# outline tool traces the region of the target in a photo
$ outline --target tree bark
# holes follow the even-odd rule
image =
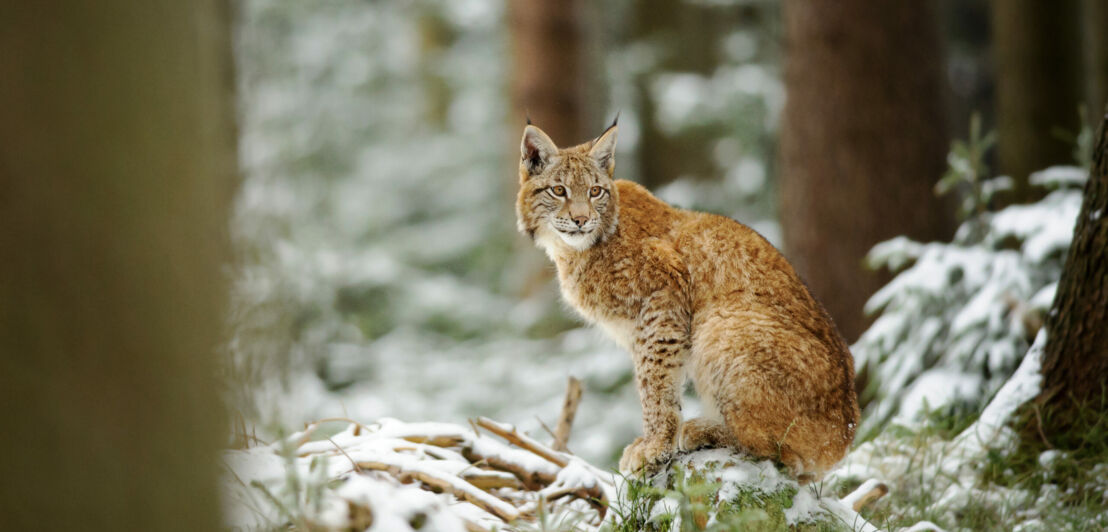
[[[1073,146],[1054,134],[1058,127],[1075,133],[1079,124],[1077,109],[1082,100],[1081,64],[1082,60],[1079,0],[1056,0],[1048,2],[1037,0],[993,0],[992,17],[997,90],[997,154],[1000,173],[1011,176],[1015,182],[1015,201],[1022,201],[1033,197],[1027,180],[1030,173],[1057,164],[1074,164]]]
[[[948,142],[943,116],[940,51],[935,16],[930,2],[887,2],[877,6],[867,1],[811,2],[785,1],[786,60],[785,75],[787,98],[781,130],[781,217],[787,256],[828,310],[847,339],[856,339],[868,323],[861,309],[868,298],[888,277],[863,270],[863,258],[874,244],[900,234],[927,241],[946,237],[952,228],[950,209],[936,198],[931,188],[943,173]]]
[[[225,424],[216,383],[215,349],[221,341],[228,212],[236,168],[229,5],[221,0],[185,2],[169,0],[44,3],[7,0],[0,2],[0,263],[0,428],[0,530],[216,530],[220,527],[217,454]]]
[[[1084,199],[1053,305],[1046,324],[1048,334],[1042,371],[1044,376],[1043,390],[1039,399],[1041,404],[1052,406],[1057,415],[1051,416],[1055,423],[1065,424],[1075,411],[1084,408],[1095,408],[1105,412],[1108,381],[1108,124],[1102,121],[1098,132],[1094,155],[1094,164],[1084,192]]]
[[[529,116],[532,122],[539,126],[561,147],[576,145],[598,135],[603,120],[592,119],[588,105],[590,80],[586,67],[586,32],[581,12],[584,7],[582,0],[558,2],[523,0],[511,0],[508,4],[508,17],[513,53],[511,96],[513,108],[513,122],[522,130],[524,115]]]

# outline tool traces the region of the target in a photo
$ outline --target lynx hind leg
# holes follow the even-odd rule
[[[691,451],[704,448],[738,448],[738,442],[723,421],[702,417],[691,419],[683,422],[679,430],[678,443],[678,449],[682,451]]]
[[[786,426],[781,426],[781,419],[753,419],[749,416],[739,415],[727,416],[727,424],[737,441],[737,446],[755,456],[774,460],[787,467],[791,474],[803,484],[822,478],[823,474],[830,466],[826,464],[818,463],[819,453],[815,444],[810,440],[824,438],[811,429],[810,422],[801,418],[793,420]]]

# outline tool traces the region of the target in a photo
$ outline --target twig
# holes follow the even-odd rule
[[[608,507],[608,501],[603,491],[597,485],[590,488],[564,486],[555,488],[551,487],[555,489],[544,490],[539,494],[545,499],[551,502],[567,496],[571,496],[583,500],[598,512],[601,522],[606,515]]]
[[[576,412],[582,395],[582,389],[580,380],[570,375],[568,381],[565,399],[562,411],[557,424],[554,434],[554,441],[552,445],[553,450],[558,451],[568,451],[567,446]]]
[[[461,478],[479,488],[487,491],[491,489],[502,488],[523,489],[522,482],[517,477],[510,473],[506,472],[475,469],[469,469],[458,474]]]
[[[841,499],[841,502],[851,507],[856,512],[860,512],[862,508],[881,498],[889,492],[887,485],[874,479],[869,479],[852,492]]]
[[[326,438],[351,462],[355,471],[360,473],[361,470],[356,461],[340,446],[330,437]]]
[[[537,422],[538,422],[540,426],[552,439],[556,439],[556,436],[553,429],[552,429],[547,425],[545,423],[540,417],[536,415],[535,418]]]
[[[403,482],[408,482],[416,480],[428,486],[450,493],[458,498],[469,502],[498,517],[505,522],[511,522],[519,517],[519,511],[512,505],[482,490],[476,486],[456,476],[444,474],[431,468],[420,467],[417,463],[413,462],[392,460],[382,455],[376,461],[365,461],[359,462],[359,466],[368,469],[388,472]]]
[[[507,424],[502,424],[485,417],[480,417],[476,420],[477,425],[501,437],[515,445],[531,452],[561,467],[567,466],[568,461],[562,454],[517,431],[514,426]]]
[[[1038,404],[1032,404],[1032,411],[1034,412],[1037,422],[1037,430],[1040,437],[1044,444],[1049,450],[1054,448],[1051,444],[1047,439],[1043,430],[1043,422]]]

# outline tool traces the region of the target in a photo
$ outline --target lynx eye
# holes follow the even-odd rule
[[[552,193],[556,196],[564,197],[566,193],[565,186],[558,185],[551,188]]]
[[[590,197],[595,197],[593,198],[600,196],[603,190],[600,186],[594,186],[590,188]]]

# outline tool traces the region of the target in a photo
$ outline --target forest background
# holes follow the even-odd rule
[[[558,413],[566,376],[582,377],[586,391],[571,449],[592,462],[609,465],[639,428],[627,356],[578,322],[559,302],[546,260],[514,231],[512,204],[517,139],[526,115],[562,145],[588,141],[619,112],[621,135],[616,175],[642,183],[675,205],[725,214],[752,226],[785,252],[855,346],[861,391],[875,432],[893,415],[979,410],[1018,365],[1051,308],[1070,239],[1023,250],[1034,235],[1059,233],[1052,212],[1071,233],[1079,202],[1049,193],[1085,182],[1061,171],[1032,175],[1058,165],[1088,168],[1108,88],[1108,10],[1095,0],[904,3],[872,10],[864,3],[741,1],[496,2],[483,0],[403,2],[247,0],[62,9],[4,7],[0,96],[11,105],[2,134],[6,247],[4,299],[6,403],[30,405],[8,414],[17,435],[47,429],[46,447],[33,438],[10,445],[28,459],[2,476],[29,479],[4,493],[52,493],[51,476],[30,473],[46,462],[76,486],[111,477],[103,501],[86,500],[78,512],[48,512],[29,502],[20,514],[66,522],[79,514],[120,516],[113,498],[176,466],[198,506],[214,507],[206,465],[230,419],[264,440],[280,437],[309,420],[333,417],[452,421],[486,414],[536,433]],[[1004,326],[964,318],[983,332],[956,363],[926,351],[958,335],[889,327],[863,335],[887,303],[863,307],[906,264],[922,261],[906,240],[865,261],[873,246],[903,234],[917,243],[970,241],[998,251],[1013,247],[1010,225],[974,236],[955,232],[974,216],[1033,203],[1043,205],[1036,228],[1018,235],[1028,279],[991,295]],[[211,513],[186,512],[173,497],[150,489],[144,512],[127,512],[135,523],[159,522],[184,512],[182,523],[209,522]],[[933,366],[981,377],[943,397],[912,386]],[[65,444],[72,433],[95,434],[91,447]],[[116,453],[139,459],[126,473],[114,468]],[[989,285],[987,279],[963,289],[965,305]],[[898,371],[922,359],[904,375],[873,374],[878,363]],[[896,338],[915,339],[918,349],[901,349]]]

